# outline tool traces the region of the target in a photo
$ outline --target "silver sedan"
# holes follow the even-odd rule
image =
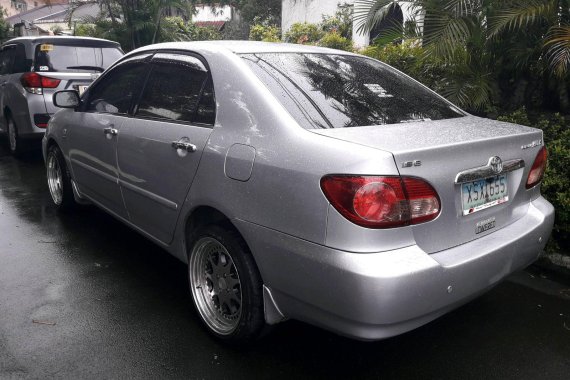
[[[81,97],[73,90],[56,93],[54,103],[63,109],[50,120],[43,144],[49,188],[56,207],[69,211],[79,204],[94,203],[189,265],[189,280],[194,304],[208,331],[224,341],[245,342],[258,338],[264,327],[289,319],[305,321],[356,339],[375,340],[397,335],[423,325],[497,284],[505,276],[532,263],[543,249],[553,226],[554,208],[540,195],[540,183],[547,163],[541,130],[473,117],[405,75],[376,60],[346,52],[299,45],[224,41],[158,44],[133,51],[109,68]]]

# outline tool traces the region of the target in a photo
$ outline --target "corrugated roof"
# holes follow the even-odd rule
[[[47,5],[35,8],[31,10],[6,18],[6,21],[12,25],[20,23],[24,20],[29,22],[38,24],[45,23],[67,22],[69,19],[69,15],[71,12],[69,4],[59,4],[57,5]],[[100,9],[97,4],[82,4],[73,11],[72,17],[72,21],[82,21],[87,18],[96,17],[99,13]]]
[[[33,22],[35,20],[39,18],[45,17],[50,15],[56,13],[63,11],[70,6],[66,4],[58,4],[56,5],[46,5],[39,7],[34,8],[28,11],[20,13],[5,19],[12,26],[21,22],[24,20],[29,22]]]
[[[226,22],[227,21],[197,21],[196,20],[195,25],[203,27],[210,27],[214,28],[219,31],[222,29]]]
[[[83,21],[87,18],[93,18],[97,17],[100,12],[100,7],[96,4],[83,4],[78,7],[73,11],[72,16],[72,21]],[[61,12],[39,18],[35,20],[36,23],[49,22],[51,23],[56,22],[68,22],[71,11],[69,8]]]

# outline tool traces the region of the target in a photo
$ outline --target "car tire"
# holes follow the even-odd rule
[[[7,130],[8,142],[9,149],[11,154],[16,157],[20,157],[25,151],[24,144],[21,138],[19,138],[18,129],[14,120],[11,115],[8,114],[6,117]]]
[[[191,240],[189,262],[189,281],[194,305],[202,321],[213,336],[229,343],[240,344],[246,344],[258,338],[263,332],[265,325],[263,302],[262,280],[253,258],[244,240],[232,226],[224,228],[218,225],[209,225],[199,229]]]
[[[48,148],[48,152],[46,158],[46,173],[49,191],[52,199],[57,208],[61,210],[69,210],[75,207],[76,203],[74,197],[70,175],[65,160],[61,151],[57,145],[52,145]]]

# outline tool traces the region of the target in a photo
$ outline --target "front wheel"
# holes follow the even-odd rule
[[[69,173],[62,152],[56,145],[51,145],[48,150],[46,162],[46,170],[48,186],[50,194],[54,203],[58,209],[65,210],[71,209],[76,205],[73,193],[72,185]]]
[[[263,307],[262,286],[261,278],[252,256],[242,238],[235,230],[214,225],[200,228],[192,242],[189,260],[189,280],[194,304],[202,320],[208,329],[215,337],[234,343],[247,343],[257,338],[265,326]]]

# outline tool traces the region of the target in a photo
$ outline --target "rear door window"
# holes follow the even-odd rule
[[[178,54],[158,53],[152,58],[152,70],[138,105],[135,116],[144,118],[213,125],[215,118],[215,105],[212,81],[204,64],[196,57]]]
[[[43,72],[49,71],[54,72],[101,72],[117,60],[123,55],[121,51],[114,47],[94,47],[59,45],[55,43],[43,43],[37,45],[35,50],[34,71]]]

